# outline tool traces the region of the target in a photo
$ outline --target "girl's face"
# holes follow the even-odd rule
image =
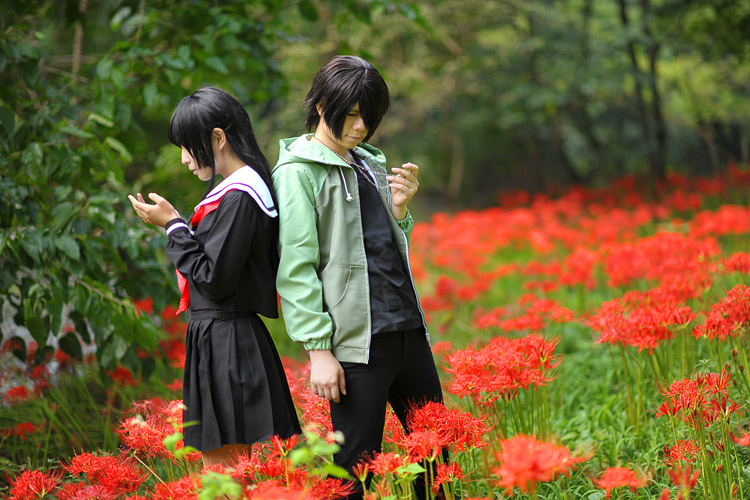
[[[336,138],[333,133],[329,128],[322,115],[320,123],[323,126],[323,131],[329,140],[338,146],[343,149],[352,149],[365,139],[368,133],[368,129],[365,124],[359,110],[358,102],[347,114],[344,124],[342,128],[342,133],[340,138]]]
[[[190,153],[186,147],[182,146],[181,149],[181,162],[187,166],[191,172],[195,175],[202,181],[207,181],[211,179],[212,172],[210,167],[203,167],[199,166],[197,162]]]

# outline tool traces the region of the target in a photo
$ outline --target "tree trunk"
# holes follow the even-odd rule
[[[627,47],[635,80],[635,91],[638,109],[638,113],[641,129],[642,139],[646,148],[649,168],[652,173],[658,171],[658,167],[653,154],[653,149],[651,145],[651,130],[650,121],[643,93],[641,72],[638,65],[635,44],[632,40],[628,40]],[[630,25],[625,0],[618,0],[620,11],[620,20],[627,31]]]
[[[660,45],[654,39],[648,24],[649,0],[641,0],[644,33],[648,39],[649,73],[649,79],[652,96],[651,106],[653,119],[655,123],[656,143],[656,149],[654,153],[654,161],[651,165],[652,169],[652,175],[661,180],[666,177],[666,145],[667,139],[666,126],[663,117],[660,94],[658,86],[657,61]]]
[[[83,28],[83,18],[87,10],[88,4],[88,0],[80,0],[79,9],[80,16],[76,23],[75,28],[72,63],[72,69],[71,71],[74,76],[73,81],[74,86],[77,83],[80,70],[83,46],[84,29]]]

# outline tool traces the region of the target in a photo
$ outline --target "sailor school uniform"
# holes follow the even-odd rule
[[[191,219],[192,231],[183,219],[174,219],[165,225],[168,236],[167,252],[176,267],[181,293],[180,312],[189,308],[183,395],[185,407],[183,422],[198,422],[183,429],[185,444],[206,451],[230,444],[247,444],[265,440],[276,434],[284,439],[301,431],[282,365],[270,335],[258,314],[273,318],[278,317],[275,275],[278,263],[277,250],[278,214],[267,186],[257,172],[245,165],[218,184],[198,205]]]

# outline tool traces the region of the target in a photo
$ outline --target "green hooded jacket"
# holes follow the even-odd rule
[[[271,172],[279,206],[279,229],[280,261],[276,282],[287,330],[292,339],[303,344],[306,350],[330,350],[339,361],[368,363],[371,334],[370,294],[357,180],[354,169],[322,144],[310,140],[312,133],[300,137],[280,140],[280,158]],[[413,221],[410,213],[401,221],[395,221],[390,210],[390,190],[383,185],[385,175],[376,175],[380,194],[390,220],[393,237],[406,269],[410,272],[408,250]],[[363,143],[353,150],[375,172],[387,174],[385,156],[378,149]]]

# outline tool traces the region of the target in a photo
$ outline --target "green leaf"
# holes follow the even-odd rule
[[[83,315],[78,311],[73,311],[69,314],[69,318],[73,321],[76,331],[81,338],[85,343],[91,343],[91,338],[88,330],[88,326]]]
[[[44,247],[44,243],[42,235],[39,231],[27,231],[23,234],[23,238],[21,240],[21,245],[26,252],[33,261],[38,264],[40,263],[40,256]]]
[[[7,133],[7,137],[12,137],[15,133],[15,114],[11,109],[6,106],[2,106],[0,109],[0,122]]]
[[[75,333],[69,333],[59,338],[59,346],[62,351],[77,360],[81,360],[83,356],[82,355],[82,347],[80,341],[78,337]]]
[[[36,179],[41,172],[41,169],[43,157],[43,152],[41,146],[38,142],[32,142],[24,151],[22,158],[22,164],[29,177]]]
[[[319,13],[314,3],[310,0],[299,0],[298,7],[303,17],[309,21],[313,21],[314,22],[319,20]]]
[[[105,143],[120,154],[124,162],[128,164],[132,162],[132,156],[125,145],[121,142],[113,137],[110,136],[105,139]]]
[[[37,342],[38,346],[45,346],[47,339],[49,330],[44,320],[41,316],[41,312],[40,308],[34,307],[30,301],[25,301],[24,306],[24,324],[33,338]]]
[[[72,259],[77,260],[80,258],[80,249],[78,244],[73,237],[67,235],[63,235],[55,239],[55,247],[62,251],[66,255]]]
[[[110,128],[114,126],[114,122],[111,120],[97,113],[91,112],[89,115],[89,119],[98,123],[106,127]]]
[[[156,83],[152,81],[145,85],[143,89],[143,96],[146,107],[151,107],[156,103],[158,96],[158,88]]]
[[[350,474],[343,468],[333,463],[328,463],[323,466],[323,470],[327,475],[332,476],[337,478],[346,479],[351,478]]]
[[[70,125],[62,125],[59,130],[64,133],[76,137],[83,139],[87,139],[87,140],[95,138],[95,135],[89,132],[83,130],[77,127]]]
[[[226,75],[230,73],[229,69],[221,58],[213,56],[205,59],[204,62],[205,64],[215,71],[223,75]]]
[[[22,337],[18,336],[14,336],[9,339],[12,347],[11,351],[14,356],[21,361],[25,362],[27,357],[26,342]]]

